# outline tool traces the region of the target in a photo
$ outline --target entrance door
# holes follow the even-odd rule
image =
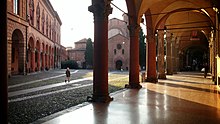
[[[121,60],[117,60],[116,63],[116,70],[121,70],[121,68],[123,64]]]

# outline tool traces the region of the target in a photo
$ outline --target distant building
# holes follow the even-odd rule
[[[68,58],[71,60],[73,60],[77,62],[79,67],[82,68],[84,67],[85,63],[85,57],[86,45],[87,39],[85,38],[80,40],[76,42],[75,43],[75,48],[70,49],[66,50],[68,51]]]
[[[129,68],[129,52],[130,40],[128,28],[127,29],[128,23],[127,17],[128,16],[124,15],[124,20],[120,20],[116,18],[113,18],[109,20],[108,27],[108,51],[109,49],[108,56],[108,68],[111,70],[128,70]]]
[[[109,50],[108,57],[108,66],[109,70],[128,70],[129,68],[129,47],[130,45],[129,32],[127,28],[128,24],[127,19],[125,14],[124,19],[125,20],[122,20],[115,18],[110,19],[108,25],[109,29],[108,34],[108,52]],[[78,64],[79,67],[83,68],[85,65],[85,58],[86,45],[87,39],[85,38],[81,40],[76,42],[75,43],[75,48],[69,48],[67,49],[68,53],[68,58],[71,60],[75,60]]]

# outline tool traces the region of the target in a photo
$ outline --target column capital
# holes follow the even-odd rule
[[[136,33],[139,33],[140,29],[140,25],[136,24],[131,24],[127,26],[128,29],[130,33],[130,36],[134,36],[139,35]]]
[[[110,6],[110,4],[112,0],[92,0],[92,5],[88,7],[88,11],[92,12],[94,15],[94,17],[108,17],[108,15],[112,14],[112,10],[114,9]]]

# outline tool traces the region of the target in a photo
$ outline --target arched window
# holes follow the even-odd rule
[[[36,13],[36,15],[37,19],[36,17],[37,21],[37,25],[36,26],[39,31],[40,29],[40,9],[39,4],[38,2]]]
[[[45,18],[44,9],[42,12],[42,32],[44,35],[45,25]]]
[[[29,2],[29,7],[30,19],[29,17],[30,21],[29,19],[31,25],[34,25],[34,2],[35,1],[31,0]]]

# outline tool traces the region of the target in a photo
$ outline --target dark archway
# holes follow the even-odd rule
[[[116,63],[116,70],[121,70],[122,68],[123,62],[121,60],[117,60]]]
[[[189,71],[200,71],[203,67],[204,64],[207,63],[209,64],[209,44],[207,39],[203,33],[202,32],[198,32],[198,36],[194,39],[198,39],[197,40],[191,40],[193,39],[192,37],[190,42],[192,42],[187,44],[189,44],[185,49],[183,54],[182,63],[184,69],[182,70]]]
[[[208,55],[209,55],[207,50],[199,48],[200,47],[191,47],[187,49],[185,59],[185,67],[188,67],[186,71],[200,71],[202,68],[205,62],[206,64],[208,61],[208,57],[209,59]]]
[[[14,74],[18,74],[23,72],[24,70],[24,66],[21,62],[22,60],[22,56],[21,56],[23,51],[20,50],[22,50],[21,48],[23,47],[22,44],[24,40],[23,34],[22,33],[19,29],[15,29],[12,34],[12,40],[11,55],[11,73]]]

